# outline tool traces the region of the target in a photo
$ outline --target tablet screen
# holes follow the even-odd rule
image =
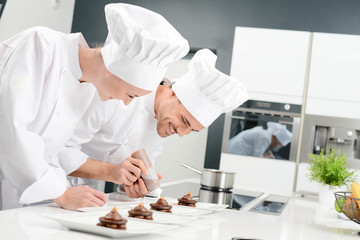
[[[233,192],[232,197],[232,201],[231,208],[239,210],[240,209],[249,203],[263,194],[262,192],[253,191],[238,189],[234,189]]]
[[[263,212],[269,212],[277,214],[280,214],[285,204],[286,203],[278,202],[268,201],[264,201],[262,202],[254,208],[253,209],[253,210]]]
[[[241,208],[256,198],[257,197],[241,195],[237,194],[233,194],[232,199],[232,203],[231,208],[234,209],[239,209]]]
[[[261,202],[251,209],[251,211],[256,212],[267,213],[269,214],[280,215],[287,203],[287,197],[276,196],[274,195],[270,195],[270,196],[261,201]]]

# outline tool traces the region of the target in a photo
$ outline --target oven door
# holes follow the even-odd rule
[[[296,161],[296,157],[297,153],[301,111],[301,107],[295,107],[289,104],[252,101],[252,103],[243,105],[226,115],[223,139],[222,151],[226,153],[236,154],[248,156],[285,160]],[[283,142],[289,142],[285,145],[281,145],[279,141],[276,144],[276,131],[271,128],[273,125],[286,128],[287,136],[288,140]],[[278,139],[283,140],[284,136],[278,135]]]

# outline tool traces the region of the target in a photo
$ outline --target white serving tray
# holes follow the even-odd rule
[[[140,221],[130,218],[126,218],[128,221],[126,225],[127,229],[125,230],[112,229],[107,227],[97,226],[97,224],[99,221],[99,217],[105,216],[109,211],[97,211],[95,212],[79,212],[72,214],[66,214],[44,215],[43,216],[56,221],[70,229],[78,231],[91,233],[99,235],[102,235],[113,238],[122,238],[153,233],[157,232],[166,231],[179,227],[178,225],[162,224],[157,223],[149,221]]]

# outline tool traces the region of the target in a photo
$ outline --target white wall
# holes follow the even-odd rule
[[[204,164],[207,136],[207,128],[197,133],[191,133],[183,137],[175,135],[168,137],[168,138],[163,145],[163,151],[159,158],[156,161],[155,166],[157,171],[163,175],[162,183],[179,180],[187,178],[195,178],[201,176],[181,166],[178,162],[183,162],[199,169],[203,168]],[[171,81],[183,75],[187,70],[187,65],[189,60],[180,60],[169,67],[166,76]]]
[[[182,162],[192,166],[198,169],[203,169],[205,156],[207,135],[207,128],[197,133],[192,133],[186,136],[180,138],[176,135],[171,136],[163,145],[163,152],[157,160],[155,165],[156,169],[163,177],[162,183],[164,183],[172,181],[176,181],[188,178],[199,178],[201,176],[188,169],[181,166],[178,162]]]
[[[66,33],[70,33],[72,24],[75,0],[7,0],[3,13],[0,20],[0,42],[32,26],[44,26]]]

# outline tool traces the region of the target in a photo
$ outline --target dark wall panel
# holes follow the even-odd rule
[[[111,2],[125,2],[145,7],[161,14],[181,32],[184,37],[188,39],[191,48],[195,49],[207,47],[216,50],[218,57],[217,68],[228,74],[230,70],[232,48],[235,26],[255,27],[305,31],[353,34],[360,34],[360,0],[297,0],[293,1],[285,0],[136,0],[130,1],[76,0],[73,22],[72,32],[82,32],[89,43],[94,42],[105,42],[107,31],[104,13],[104,5]],[[205,168],[218,168],[220,160],[224,116],[223,115],[209,127],[205,164]]]

